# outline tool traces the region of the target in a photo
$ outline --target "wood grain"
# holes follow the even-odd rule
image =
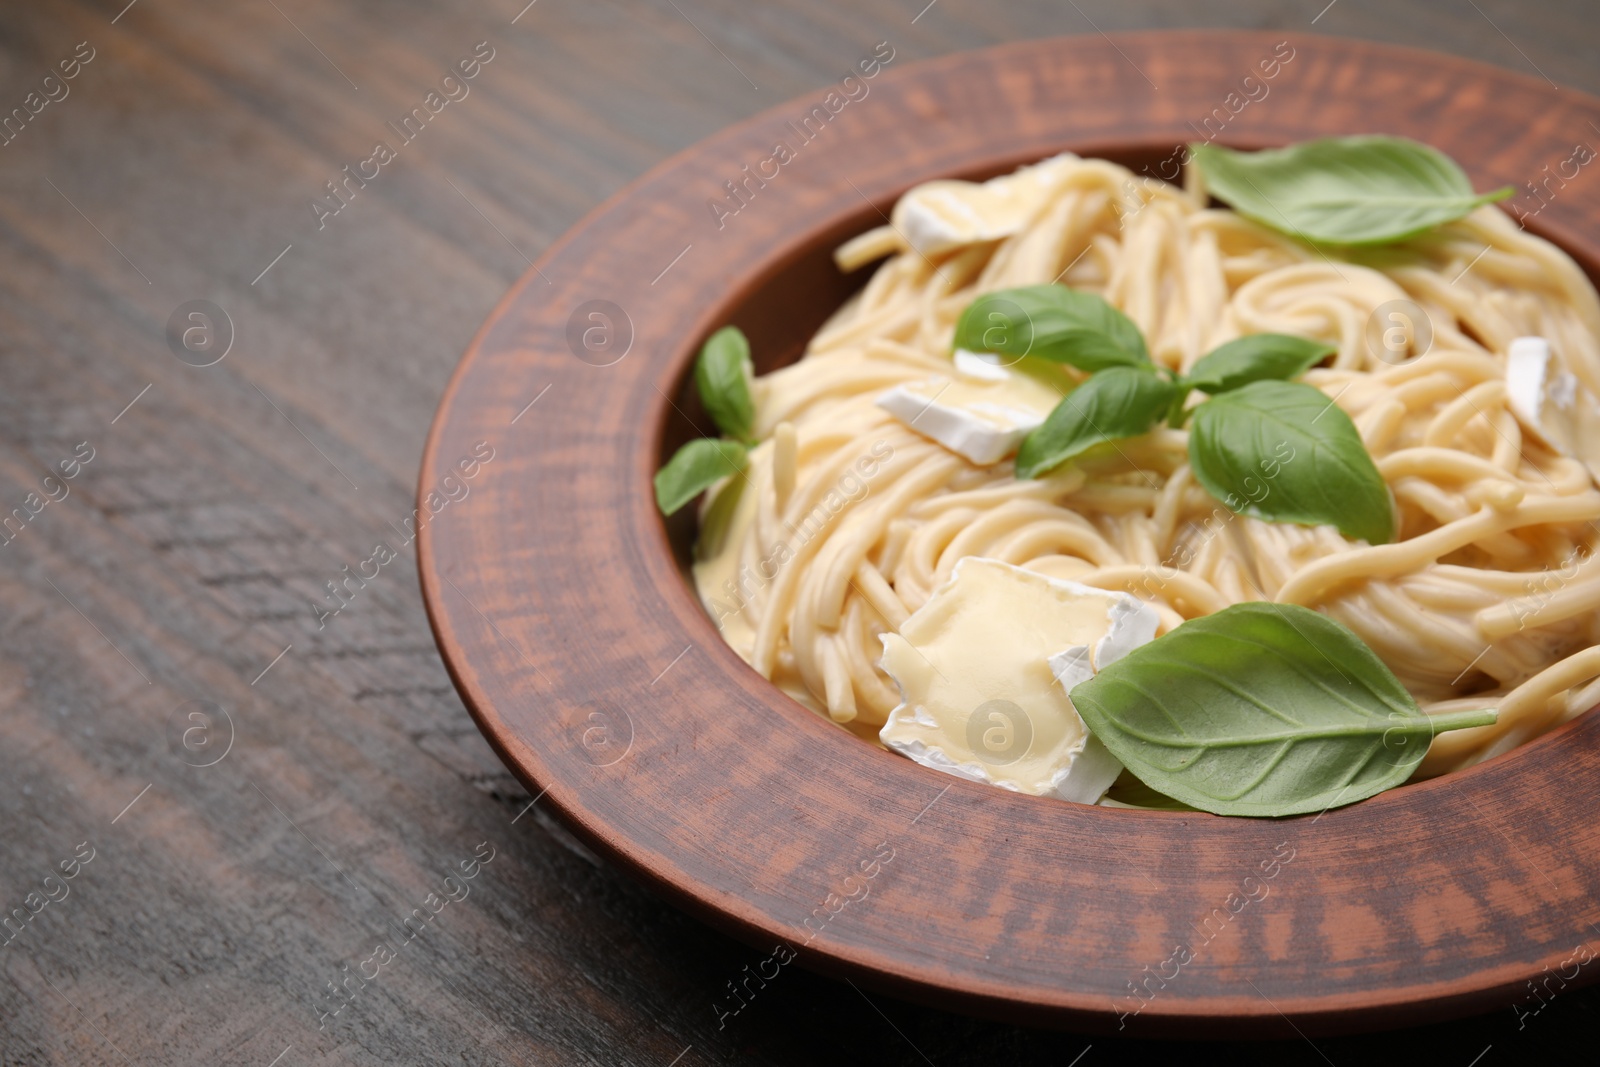
[[[0,1061],[33,1064],[545,1063],[965,1063],[1070,1063],[1091,1040],[991,1024],[894,1001],[790,967],[720,1029],[712,1005],[764,957],[690,919],[619,871],[587,860],[507,775],[464,711],[436,654],[406,552],[319,631],[311,605],[412,511],[422,439],[450,372],[477,326],[533,258],[601,200],[676,151],[779,100],[819,91],[880,40],[893,42],[901,62],[1017,38],[1186,23],[1279,27],[1295,41],[1326,31],[1451,50],[1593,92],[1598,89],[1587,6],[1480,0],[1479,9],[1340,0],[1310,26],[1322,3],[1222,3],[1197,10],[1150,2],[972,4],[914,4],[550,3],[501,2],[204,4],[196,0],[63,0],[0,11],[0,113],[9,113],[83,40],[97,55],[0,155],[0,509],[8,514],[79,441],[92,441],[97,458],[0,553],[0,909],[16,908],[85,840],[97,854],[0,954]],[[1393,1054],[1440,1062],[1557,1057],[1580,1049],[1593,992],[1566,990],[1520,1029],[1510,1002],[1479,1020],[1379,1040],[1325,1040],[1217,1049],[1232,1062],[1345,1063]],[[463,100],[451,104],[321,231],[307,205],[482,40],[498,50]],[[497,856],[342,1014],[318,1031],[317,993],[360,963],[484,840]],[[180,364],[163,336],[173,308],[193,298],[221,304],[237,328],[233,351],[210,369]],[[194,700],[221,703],[237,729],[232,749],[209,769],[182,742]],[[1083,1067],[1110,1053],[1171,1052],[1097,1037]],[[1530,113],[1551,151],[1577,137]],[[441,521],[466,519],[483,503],[477,487]],[[518,444],[514,437],[483,473],[498,478]],[[516,424],[533,429],[553,391]],[[638,666],[647,683],[667,658]]]

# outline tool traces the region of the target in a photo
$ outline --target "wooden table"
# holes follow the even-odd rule
[[[1019,37],[1195,24],[1189,9],[1142,0],[1010,3],[739,4],[725,0],[378,3],[293,0],[53,0],[0,13],[0,242],[0,517],[0,909],[12,919],[0,936],[0,1063],[118,1064],[522,1063],[567,1064],[1112,1062],[1179,1051],[1107,1038],[1025,1031],[895,1002],[792,969],[721,1027],[713,1005],[759,955],[687,918],[587,854],[503,771],[462,708],[434,649],[408,554],[371,571],[375,544],[405,541],[422,438],[445,380],[476,325],[539,251],[608,194],[661,159],[727,123],[833,80],[878,41],[891,41],[898,62]],[[1288,40],[1323,31],[1443,49],[1527,71],[1565,89],[1600,92],[1592,14],[1579,0],[1528,7],[1505,0],[1429,5],[1318,1],[1207,4],[1213,24],[1280,27]],[[1231,1063],[1528,1063],[1580,1048],[1600,994],[1563,991],[1544,1006],[1389,1036],[1211,1047]],[[1573,141],[1600,146],[1600,130],[1574,130]]]

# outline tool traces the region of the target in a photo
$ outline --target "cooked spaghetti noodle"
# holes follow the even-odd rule
[[[988,557],[1148,600],[1163,617],[1162,631],[1239,601],[1268,600],[1314,607],[1353,629],[1428,710],[1497,706],[1496,724],[1438,736],[1420,772],[1435,775],[1501,754],[1600,701],[1600,495],[1586,466],[1524,433],[1508,402],[1505,353],[1513,337],[1541,335],[1587,389],[1600,395],[1600,300],[1571,258],[1490,207],[1399,246],[1335,254],[1289,239],[1208,202],[1192,167],[1186,189],[1141,180],[1109,161],[1066,158],[1059,182],[1038,192],[1018,233],[926,256],[886,226],[840,249],[843,267],[891,252],[867,285],[814,337],[804,358],[755,382],[758,439],[744,475],[728,480],[704,507],[696,580],[731,647],[801,702],[870,737],[900,700],[894,683],[879,667],[881,633],[897,628],[968,555]],[[1329,364],[1302,376],[1351,416],[1394,497],[1400,533],[1392,545],[1349,541],[1332,528],[1274,524],[1231,513],[1198,486],[1186,462],[1186,431],[1164,427],[1078,460],[1039,480],[1017,480],[1010,461],[981,468],[918,434],[874,404],[888,388],[951,371],[951,338],[958,315],[980,293],[1055,281],[1101,295],[1139,325],[1157,364],[1182,372],[1213,347],[1244,334],[1279,332],[1325,340],[1339,349]],[[1377,350],[1366,335],[1375,308],[1405,299],[1425,310],[1433,335],[1426,352]],[[1061,369],[1061,391],[1081,376]]]

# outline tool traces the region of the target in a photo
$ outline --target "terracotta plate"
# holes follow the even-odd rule
[[[1600,719],[1588,715],[1502,759],[1317,817],[1272,821],[1096,809],[1003,792],[946,777],[860,742],[788,700],[725,647],[684,579],[692,517],[662,523],[649,484],[661,457],[708,423],[684,384],[695,348],[712,329],[731,320],[749,333],[762,371],[795,358],[809,334],[865,277],[840,277],[827,258],[836,242],[872,226],[905,188],[935,176],[986,176],[1065,149],[1171,172],[1175,146],[1202,136],[1249,148],[1332,134],[1382,132],[1422,138],[1460,160],[1481,190],[1509,182],[1523,193],[1511,204],[1588,263],[1600,256],[1600,202],[1582,181],[1549,180],[1600,125],[1600,101],[1513,73],[1418,51],[1305,35],[1184,32],[1037,41],[910,64],[895,58],[873,78],[809,94],[720,133],[669,160],[608,201],[554,246],[496,309],[464,357],[442,401],[419,475],[423,507],[457,493],[465,459],[471,498],[441,511],[418,540],[423,588],[438,643],[464,701],[506,764],[589,844],[703,918],[775,956],[762,973],[796,962],[901,996],[989,1016],[1137,1033],[1338,1031],[1375,1028],[1520,1004],[1543,969],[1586,982],[1600,936]]]

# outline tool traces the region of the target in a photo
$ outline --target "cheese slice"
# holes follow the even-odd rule
[[[909,427],[979,466],[994,465],[1014,453],[1026,435],[1038,427],[1060,401],[1062,393],[1047,383],[1024,372],[1008,368],[995,357],[957,351],[953,376],[936,376],[898,386],[879,397],[875,403]]]
[[[1131,596],[1047,577],[998,560],[969,556],[958,562],[950,579],[894,633],[884,634],[882,667],[899,684],[901,699],[879,734],[884,745],[929,768],[1014,791],[1087,803],[1096,802],[1121,772],[1121,765],[1087,729],[1064,688],[1154,636],[1159,618],[1153,609]]]
[[[982,183],[954,180],[936,180],[914,187],[899,199],[891,215],[892,228],[915,250],[925,255],[935,255],[971,244],[1002,239],[1019,233],[1049,194],[1061,183],[1071,162],[1077,159],[1069,152]]]
[[[1515,338],[1509,347],[1505,375],[1509,406],[1525,430],[1552,449],[1566,456],[1577,458],[1587,466],[1595,479],[1600,480],[1600,406],[1595,397],[1552,353],[1548,341],[1541,337],[1530,336]]]

